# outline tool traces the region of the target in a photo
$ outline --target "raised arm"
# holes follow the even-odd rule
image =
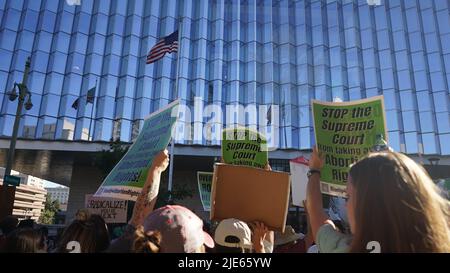
[[[309,164],[310,170],[315,170],[319,172],[314,172],[310,177],[307,186],[307,202],[306,202],[309,218],[311,230],[314,239],[316,238],[319,228],[324,224],[328,223],[334,226],[333,222],[327,216],[324,211],[322,199],[322,194],[320,189],[320,171],[324,165],[323,157],[320,156],[316,146],[314,146],[311,158]]]
[[[167,149],[160,152],[156,155],[150,168],[148,172],[146,181],[142,190],[136,201],[133,211],[132,217],[129,222],[129,224],[135,227],[143,224],[144,220],[153,210],[158,195],[160,183],[161,174],[167,167],[169,163],[169,158]]]

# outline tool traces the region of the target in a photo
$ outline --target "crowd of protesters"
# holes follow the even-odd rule
[[[263,222],[246,223],[238,219],[224,219],[208,233],[202,220],[190,210],[182,206],[169,205],[153,210],[158,195],[161,173],[165,171],[169,163],[169,159],[167,149],[161,152],[156,156],[148,173],[147,180],[136,202],[131,219],[121,237],[111,240],[106,222],[98,215],[91,215],[85,210],[80,210],[73,221],[65,228],[54,247],[50,250],[47,243],[48,230],[28,220],[20,222],[12,216],[1,220],[0,252],[40,253],[55,252],[60,253],[73,252],[92,253],[109,252],[132,253],[203,253],[207,252],[226,253],[294,253],[369,252],[368,244],[374,241],[379,243],[381,252],[450,252],[450,203],[440,194],[439,190],[422,167],[406,156],[390,151],[372,153],[351,166],[347,186],[346,206],[349,229],[344,228],[340,221],[335,220],[324,212],[320,187],[320,178],[324,160],[315,147],[310,160],[310,173],[307,188],[307,199],[304,204],[307,215],[308,228],[306,234],[298,233],[290,226],[286,226],[284,233],[271,231]]]

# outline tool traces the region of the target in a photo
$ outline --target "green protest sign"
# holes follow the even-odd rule
[[[198,185],[200,197],[204,210],[205,211],[210,211],[211,188],[213,177],[213,173],[211,172],[197,172]]]
[[[315,135],[315,139],[318,150],[324,153],[325,157],[325,163],[321,173],[321,189],[323,193],[338,196],[345,196],[346,183],[348,176],[349,166],[371,151],[377,140],[377,136],[381,135],[387,142],[387,134],[383,96],[372,97],[372,98],[348,102],[325,102],[312,100],[312,109],[314,121]]]
[[[178,116],[177,107],[180,101],[176,100],[165,107],[151,114],[144,122],[143,127],[138,137],[125,155],[107,176],[95,194],[95,197],[108,197],[136,201],[137,197],[141,191],[147,177],[147,173],[153,162],[153,159],[158,153],[166,148],[170,140],[172,134],[172,130]]]
[[[233,128],[223,130],[222,141],[222,158],[225,163],[235,165],[249,166],[251,167],[264,168],[268,161],[267,141],[264,136],[256,131],[245,128]]]

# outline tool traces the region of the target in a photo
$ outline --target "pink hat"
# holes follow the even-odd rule
[[[162,234],[161,247],[161,252],[166,253],[192,253],[197,251],[202,244],[212,248],[214,247],[214,242],[210,235],[203,231],[203,221],[191,211],[184,207],[176,205],[168,205],[154,211],[145,219],[144,224],[145,231],[158,231]]]

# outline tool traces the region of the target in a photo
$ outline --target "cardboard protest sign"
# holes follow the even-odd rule
[[[268,160],[267,140],[263,135],[255,131],[243,127],[241,128],[232,128],[223,130],[222,145],[222,156],[224,163],[238,165],[261,168],[264,168]]]
[[[288,208],[290,188],[289,174],[284,172],[268,171],[257,168],[216,163],[214,167],[214,172],[212,186],[210,219],[218,221],[229,218],[235,218],[246,222],[261,221],[272,230],[284,232]]]
[[[198,185],[199,191],[200,196],[204,211],[210,211],[211,188],[211,186],[213,177],[213,173],[211,172],[197,172]]]
[[[106,223],[127,223],[127,217],[128,201],[124,200],[117,199],[111,198],[95,197],[91,194],[87,194],[85,197],[85,208],[92,214],[96,214],[102,216]]]
[[[314,121],[315,135],[316,144],[319,151],[324,153],[325,157],[325,164],[321,172],[321,188],[322,192],[327,194],[344,197],[346,195],[345,190],[348,176],[349,166],[368,153],[377,141],[377,135],[382,135],[387,142],[387,134],[383,96],[378,96],[371,98],[349,102],[325,102],[314,100],[312,102],[312,109]]]
[[[173,128],[177,118],[179,101],[177,100],[165,107],[151,114],[144,122],[143,128],[136,140],[125,155],[109,174],[94,195],[98,197],[109,197],[136,201],[138,195],[139,195],[147,177],[147,173],[153,162],[153,157],[166,148],[170,140]]]
[[[303,207],[303,201],[306,200],[306,191],[308,179],[307,176],[308,169],[309,171],[308,160],[302,156],[297,158],[290,160],[291,185],[292,191],[292,201],[293,205]]]

